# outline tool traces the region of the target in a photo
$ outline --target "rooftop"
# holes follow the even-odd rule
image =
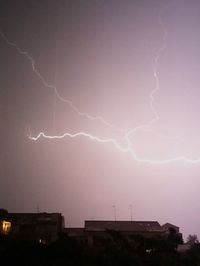
[[[125,232],[130,231],[134,232],[134,231],[138,232],[153,231],[161,231],[163,230],[161,225],[156,221],[111,221],[101,220],[97,221],[92,220],[89,220],[85,221],[85,230],[88,231],[104,231],[110,229],[110,230],[123,231]]]

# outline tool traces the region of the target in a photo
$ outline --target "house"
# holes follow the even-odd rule
[[[65,228],[65,232],[68,236],[76,239],[80,243],[88,244],[90,246],[102,246],[105,241],[112,238],[111,234],[114,232],[118,233],[122,236],[127,238],[131,240],[134,236],[139,235],[144,237],[149,238],[157,236],[162,236],[164,237],[171,233],[172,228],[176,234],[182,236],[179,232],[179,227],[176,226],[169,223],[167,223],[162,226],[156,221],[119,221],[97,220],[86,220],[84,228]]]
[[[133,236],[137,235],[141,235],[148,238],[153,237],[159,235],[164,235],[165,233],[161,225],[156,221],[95,221],[91,220],[89,221],[85,221],[85,236],[86,236],[88,240],[88,244],[92,246],[97,244],[108,238],[109,238],[109,231],[114,231],[119,233],[123,236],[127,238],[131,238]]]
[[[32,241],[36,241],[42,244],[45,244],[54,241],[59,238],[60,234],[63,232],[64,226],[64,217],[59,213],[7,213],[5,219],[0,218],[1,228],[0,233],[10,235],[15,238],[20,238]]]
[[[71,228],[65,228],[64,230],[64,234],[65,234],[69,237],[76,239],[76,241],[80,244],[87,244],[87,239],[86,237],[84,228],[73,227]]]
[[[176,226],[170,223],[164,223],[166,224],[162,225],[163,230],[167,233],[169,233],[172,228],[176,233],[179,233],[179,227]]]
[[[191,248],[191,244],[189,243],[185,243],[183,244],[179,244],[177,247],[177,251],[180,253],[184,253],[190,250]]]

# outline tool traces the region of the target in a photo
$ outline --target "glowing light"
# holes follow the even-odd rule
[[[47,240],[41,238],[38,240],[39,244],[44,245],[48,244],[47,243]]]
[[[2,223],[2,233],[6,235],[8,235],[10,233],[11,229],[11,223],[7,221],[3,220]]]

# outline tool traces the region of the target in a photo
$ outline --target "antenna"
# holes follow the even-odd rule
[[[117,220],[116,217],[116,207],[117,206],[113,205],[112,206],[114,213],[114,220],[116,221]]]
[[[37,203],[36,209],[37,213],[40,213],[39,204]]]
[[[129,205],[130,213],[131,223],[133,220],[133,208],[132,204]]]

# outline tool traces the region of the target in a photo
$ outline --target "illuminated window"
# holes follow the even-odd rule
[[[11,223],[7,221],[2,221],[2,233],[6,235],[10,233],[11,229]]]

